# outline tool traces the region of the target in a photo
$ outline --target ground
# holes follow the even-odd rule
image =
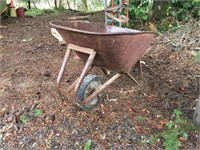
[[[173,51],[159,44],[155,44],[151,51],[142,59],[145,63],[143,66],[143,78],[139,78],[136,71],[133,72],[135,77],[141,86],[141,89],[127,77],[125,75],[103,91],[101,102],[93,110],[85,111],[80,109],[73,98],[63,101],[56,90],[56,80],[66,50],[66,46],[61,46],[57,40],[51,35],[49,21],[52,20],[67,20],[68,16],[78,15],[77,12],[62,13],[59,16],[47,15],[24,19],[12,18],[2,19],[2,25],[8,28],[1,28],[0,53],[0,149],[83,149],[88,140],[92,140],[92,149],[163,149],[161,142],[151,143],[149,139],[153,133],[158,132],[164,129],[166,124],[173,116],[173,111],[176,107],[183,112],[184,116],[188,119],[192,119],[196,100],[198,96],[197,81],[195,77],[199,72],[199,66],[194,63],[193,55],[190,50],[177,51]],[[62,88],[65,89],[78,77],[83,67],[83,62],[72,58],[69,63]],[[198,145],[198,136],[197,132],[191,132],[187,141],[182,141],[182,145],[180,149],[197,149]],[[100,13],[90,15],[89,21],[94,22],[103,22],[103,15]],[[104,82],[110,78],[103,74],[100,68],[94,68],[91,72],[100,76]]]

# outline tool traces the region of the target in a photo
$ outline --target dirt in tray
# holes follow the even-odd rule
[[[95,108],[89,111],[84,111],[78,107],[73,97],[69,97],[67,101],[62,101],[60,96],[56,90],[56,81],[63,59],[66,50],[66,46],[61,46],[57,40],[51,35],[49,23],[50,20],[66,20],[67,17],[79,15],[76,11],[53,16],[47,15],[30,18],[19,19],[17,18],[8,18],[2,19],[1,24],[0,51],[0,149],[82,149],[91,143],[91,149],[163,149],[162,138],[154,143],[150,142],[150,138],[155,132],[160,132],[166,129],[166,123],[170,121],[173,117],[173,110],[177,108],[183,112],[184,116],[188,119],[192,119],[196,99],[198,96],[197,81],[194,75],[199,73],[199,67],[194,63],[192,53],[186,50],[179,52],[175,52],[170,49],[166,49],[160,44],[155,45],[153,49],[142,59],[143,63],[143,78],[137,77],[137,69],[132,73],[141,86],[141,88],[124,75],[103,91],[101,101]],[[66,90],[69,85],[81,74],[84,64],[79,60],[75,59],[72,55],[62,83],[62,89]],[[197,149],[198,145],[198,139],[197,132],[188,133],[188,139],[181,142],[181,149]],[[103,22],[104,18],[103,13],[92,14],[88,21],[93,22]],[[110,78],[110,76],[105,76],[100,68],[94,67],[91,73],[96,74],[101,77],[104,82]]]

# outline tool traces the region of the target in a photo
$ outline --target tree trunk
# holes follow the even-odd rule
[[[32,2],[35,8],[38,9],[34,1],[35,0],[32,0]]]
[[[71,9],[71,8],[68,0],[67,1],[68,9],[72,10]]]
[[[82,2],[84,5],[86,10],[88,10],[87,1],[88,0],[82,0]]]
[[[62,5],[62,0],[60,0],[59,3],[59,9]]]
[[[74,8],[72,9],[76,9],[76,0],[74,0]]]
[[[31,9],[31,4],[30,0],[28,0],[28,9]]]
[[[199,86],[199,96],[196,103],[196,108],[194,114],[194,120],[196,124],[200,127],[200,75],[199,77],[199,84],[198,82]]]
[[[50,10],[51,8],[51,6],[49,0],[47,0]]]
[[[54,0],[55,8],[56,10],[57,8],[57,0]]]

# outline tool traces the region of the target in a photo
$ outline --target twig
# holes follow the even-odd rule
[[[90,15],[86,15],[88,16],[78,16],[68,17],[67,20],[82,20],[89,19]]]
[[[176,27],[170,30],[164,34],[160,35],[158,38],[159,43],[165,43],[166,48],[169,44],[173,46],[174,49],[189,49],[191,48],[192,50],[195,49],[199,50],[200,48],[198,48],[200,44],[199,38],[200,32],[199,27],[200,29],[200,21],[197,21],[193,19],[190,19],[188,23],[184,25]],[[175,30],[173,29],[179,29],[172,33],[171,31]]]

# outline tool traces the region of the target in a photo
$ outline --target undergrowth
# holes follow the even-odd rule
[[[199,50],[195,56],[195,61],[200,64],[200,52]]]
[[[31,10],[27,10],[25,13],[26,16],[41,16],[47,14],[56,15],[60,15],[58,14],[66,10],[62,9],[29,9]]]
[[[180,110],[176,109],[173,111],[174,117],[175,115],[174,119],[169,121],[166,125],[166,126],[165,130],[160,133],[157,133],[153,135],[150,139],[151,142],[154,143],[161,140],[165,149],[166,150],[177,150],[182,144],[182,142],[186,141],[188,138],[189,132],[193,131],[198,130],[198,127],[194,125],[191,121],[184,118],[182,113]]]
[[[142,27],[145,23],[147,26],[149,22],[156,24],[157,28],[160,32],[163,32],[178,26],[183,23],[187,22],[191,17],[194,18],[199,19],[200,15],[200,0],[181,1],[179,0],[158,1],[150,0],[139,0],[137,1],[130,1],[129,8],[130,13],[129,18],[130,19],[129,24],[130,27],[133,27],[139,23],[140,23]]]

